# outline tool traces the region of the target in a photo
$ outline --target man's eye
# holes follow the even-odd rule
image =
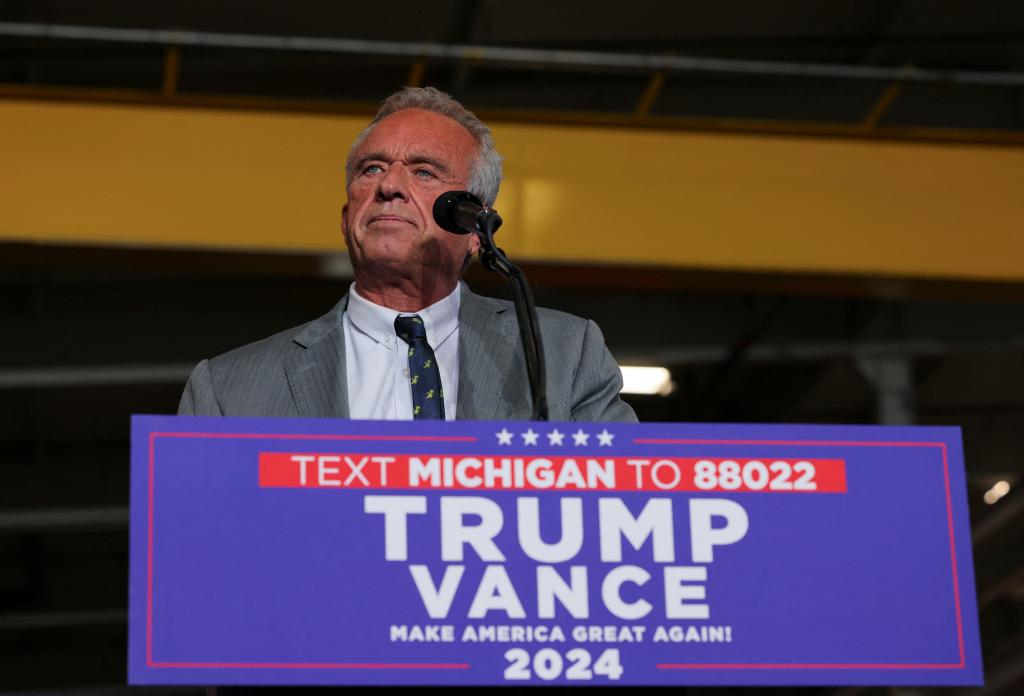
[[[434,173],[430,169],[424,168],[419,168],[414,171],[414,175],[419,178],[434,178]]]
[[[363,174],[375,174],[383,172],[383,167],[379,164],[369,164],[364,167]]]

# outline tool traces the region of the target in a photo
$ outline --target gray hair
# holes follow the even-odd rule
[[[498,154],[490,129],[471,112],[451,96],[433,87],[405,87],[384,100],[372,121],[354,140],[346,161],[346,179],[350,184],[355,174],[354,153],[375,126],[384,118],[402,110],[417,109],[428,111],[451,118],[467,130],[474,139],[478,147],[477,158],[471,165],[467,186],[469,191],[480,198],[485,205],[493,205],[502,179],[502,157]]]

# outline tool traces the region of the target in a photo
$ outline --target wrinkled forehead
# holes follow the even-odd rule
[[[373,125],[361,142],[357,143],[352,153],[355,163],[364,158],[369,154],[387,154],[390,159],[403,159],[411,154],[445,161],[453,172],[461,169],[460,164],[467,170],[477,153],[477,145],[473,137],[461,124],[446,116],[432,112],[416,109],[407,109],[390,115]]]

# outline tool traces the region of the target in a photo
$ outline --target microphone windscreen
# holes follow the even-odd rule
[[[465,234],[470,231],[460,227],[455,221],[455,210],[460,203],[469,202],[482,207],[481,199],[466,191],[450,191],[440,195],[435,201],[433,208],[433,216],[436,224],[447,231],[459,234]]]

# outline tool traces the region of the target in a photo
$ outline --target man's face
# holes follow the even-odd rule
[[[356,271],[372,274],[376,278],[391,276],[418,280],[427,275],[436,275],[448,282],[457,277],[467,254],[477,251],[480,242],[475,235],[456,235],[438,228],[433,219],[432,208],[437,197],[445,191],[466,189],[471,164],[477,155],[477,146],[471,135],[454,120],[432,112],[409,108],[380,120],[354,152],[354,169],[347,186],[348,200],[342,211],[342,228]]]

